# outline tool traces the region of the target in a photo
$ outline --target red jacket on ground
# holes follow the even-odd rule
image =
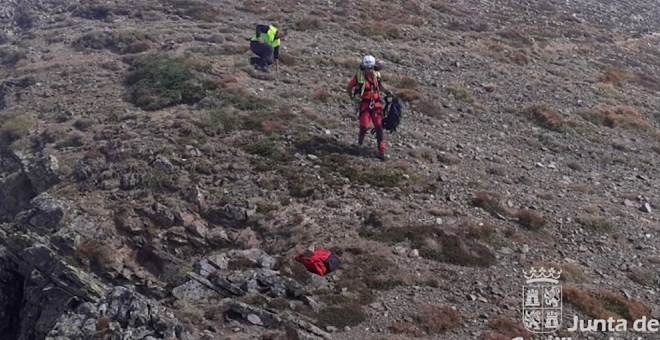
[[[330,251],[323,249],[316,249],[312,255],[308,257],[303,256],[304,250],[299,253],[296,257],[295,260],[304,264],[309,271],[319,275],[324,276],[328,269],[324,263],[328,259],[332,253]]]

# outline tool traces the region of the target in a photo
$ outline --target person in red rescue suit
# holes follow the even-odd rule
[[[347,88],[347,92],[351,98],[359,102],[359,126],[358,145],[362,146],[366,133],[369,128],[370,122],[373,123],[377,138],[379,157],[382,161],[390,157],[385,152],[384,132],[382,124],[383,118],[383,105],[381,101],[380,94],[382,92],[389,95],[390,93],[383,85],[381,80],[380,73],[376,68],[376,61],[373,56],[368,55],[363,58],[361,66],[359,71],[350,81]],[[359,95],[360,97],[354,98]]]

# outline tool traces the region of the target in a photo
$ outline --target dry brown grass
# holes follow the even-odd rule
[[[110,320],[107,316],[103,316],[98,319],[97,318],[96,327],[97,332],[107,330],[109,327]]]
[[[454,11],[446,1],[442,0],[438,0],[431,3],[430,6],[432,9],[448,14],[452,14],[455,12]]]
[[[511,337],[500,333],[486,332],[485,332],[481,339],[482,340],[510,340],[513,338]]]
[[[327,90],[323,89],[318,89],[320,90],[317,90],[313,97],[314,99],[315,100],[320,102],[327,103],[328,101],[332,96]]]
[[[635,84],[641,86],[649,91],[656,92],[660,91],[660,79],[649,73],[636,73],[633,79],[630,80],[630,82]]]
[[[239,83],[238,82],[238,78],[237,78],[233,76],[228,76],[215,81],[215,86],[218,88],[225,88],[229,86],[234,86]]]
[[[148,42],[144,41],[137,41],[130,43],[130,45],[126,48],[126,52],[129,53],[141,53],[151,49],[153,47]]]
[[[440,306],[427,304],[422,304],[419,309],[416,319],[418,326],[430,335],[443,333],[443,332],[457,328],[462,324],[462,317],[459,312],[455,310],[448,305],[445,304]]]
[[[609,83],[618,86],[624,82],[633,79],[633,75],[630,73],[617,67],[609,66],[605,68],[604,72],[598,79],[599,82],[604,83]]]
[[[442,116],[442,110],[436,106],[435,102],[425,100],[421,100],[415,103],[415,109],[425,115],[435,118],[441,118]]]
[[[589,194],[593,193],[591,188],[588,184],[584,184],[574,183],[570,185],[570,189],[571,191],[580,193],[585,194]]]
[[[366,315],[359,304],[349,302],[345,302],[336,306],[330,306],[323,309],[316,315],[317,321],[317,325],[321,327],[329,326],[333,326],[341,328],[348,326],[352,327],[358,325],[366,320]]]
[[[610,83],[597,83],[594,85],[594,89],[597,94],[603,97],[608,98],[620,99],[622,97],[621,93],[617,90],[614,84]]]
[[[181,300],[177,300],[174,304],[174,313],[177,318],[182,321],[192,324],[199,324],[205,321],[204,312],[199,308],[191,303]]]
[[[317,18],[309,17],[305,17],[297,22],[296,25],[296,29],[299,31],[317,30],[321,30],[323,27],[323,23]]]
[[[598,233],[610,233],[616,230],[616,228],[614,224],[608,220],[604,218],[600,217],[578,217],[576,220],[580,225],[589,230]],[[590,214],[596,214],[600,211],[594,211]]]
[[[487,92],[491,92],[491,93],[496,91],[498,87],[496,83],[491,83],[493,82],[485,84],[484,83],[483,87]]]
[[[474,205],[494,214],[500,214],[506,216],[512,216],[516,214],[509,209],[500,204],[501,197],[499,194],[491,192],[483,191],[479,191],[475,193],[475,197],[472,202]]]
[[[432,215],[437,217],[448,216],[452,216],[456,215],[456,212],[454,210],[445,208],[432,208],[427,211]]]
[[[589,290],[572,287],[563,287],[562,295],[565,297],[567,302],[572,304],[581,311],[593,318],[600,319],[607,319],[611,317],[615,319],[625,319],[631,322],[645,316],[649,316],[650,312],[649,308],[639,301],[633,298],[627,298],[605,289],[595,290]]]
[[[79,50],[93,49],[94,50],[107,49],[115,53],[123,54],[132,53],[139,53],[144,52],[152,48],[150,43],[151,37],[143,31],[138,30],[126,29],[126,30],[110,32],[98,31],[92,31],[81,36],[72,42],[73,46]]]
[[[260,340],[300,340],[298,333],[294,328],[288,326],[282,331],[270,331],[266,333],[261,336]]]
[[[519,65],[525,65],[529,63],[530,61],[529,57],[523,52],[519,51],[515,51],[517,52],[514,52],[509,55],[509,59],[514,63],[518,64]]]
[[[545,104],[536,104],[528,107],[525,112],[528,118],[540,126],[548,129],[557,131],[561,130],[561,128],[564,122],[560,113],[556,110],[550,107]]]
[[[466,220],[462,222],[462,226],[466,231],[467,235],[473,238],[477,239],[481,239],[488,238],[494,235],[496,229],[493,225],[487,222],[483,223],[478,223]]]
[[[527,209],[523,209],[516,212],[515,216],[518,220],[518,223],[525,228],[529,230],[536,231],[541,230],[547,223],[545,219],[533,211]]]
[[[222,13],[206,4],[201,2],[190,0],[169,0],[168,2],[177,10],[178,15],[191,17],[192,19],[207,22],[216,22],[218,18]]]
[[[415,335],[413,336],[419,337],[423,335],[422,331],[415,324],[411,322],[395,322],[388,327],[388,328],[391,332],[399,334],[403,333],[408,334]]]
[[[96,329],[95,336],[96,338],[100,338],[104,336],[108,331],[109,330],[110,318],[106,316],[101,316],[103,317],[98,318],[96,322]]]
[[[622,106],[616,107],[606,107],[603,109],[605,114],[605,125],[613,128],[622,127],[626,128],[631,127],[643,128],[648,126],[648,123],[645,122],[641,114],[635,109],[630,107]]]
[[[261,124],[261,130],[267,133],[268,134],[284,131],[287,127],[281,121],[267,120],[268,121],[263,121]]]
[[[14,114],[6,113],[0,120],[0,137],[4,143],[8,143],[8,144],[25,136],[27,136],[34,125],[34,121],[31,117],[26,114]]]
[[[455,99],[463,102],[472,104],[475,100],[471,90],[464,86],[459,84],[455,85],[453,85],[449,87],[448,86],[448,91],[453,95]]]
[[[196,59],[198,58],[194,59],[190,59],[190,66],[197,71],[203,72],[207,72],[213,69],[213,64],[207,60],[201,59]]]
[[[396,87],[401,88],[406,88],[415,90],[418,88],[419,84],[415,79],[408,76],[402,76],[402,77],[395,79],[394,84]]]
[[[396,96],[400,98],[405,102],[411,102],[416,100],[420,98],[420,94],[418,91],[411,89],[401,89],[396,92]]]
[[[12,49],[4,47],[0,49],[0,64],[8,67],[12,67],[19,66],[18,63],[26,58],[27,54],[27,51],[22,49]]]
[[[655,277],[654,272],[649,271],[639,267],[634,267],[627,276],[634,282],[641,285],[650,287],[654,285],[655,281]]]
[[[348,27],[355,32],[369,38],[386,38],[397,39],[401,38],[401,33],[397,26],[382,23],[380,22],[372,21],[370,22],[363,22],[351,24],[350,23]]]
[[[531,333],[524,328],[521,323],[512,320],[501,316],[496,317],[492,318],[488,326],[496,332],[485,335],[484,340],[495,340],[504,339],[509,340],[512,338],[522,336],[523,338],[527,338],[531,337]]]
[[[501,166],[491,166],[486,169],[486,171],[487,173],[492,175],[501,176],[506,176],[507,172],[507,169]]]
[[[625,106],[614,106],[601,105],[590,110],[584,111],[578,113],[582,118],[594,124],[614,128],[632,128],[649,129],[649,124],[644,119],[642,115],[636,109]]]
[[[287,66],[293,66],[296,64],[296,60],[295,57],[290,54],[280,54],[279,56],[279,60],[280,64]]]
[[[409,241],[412,247],[418,249],[421,257],[440,262],[450,263],[462,266],[481,267],[487,267],[495,264],[497,260],[494,255],[487,247],[472,239],[456,233],[446,232],[434,225],[422,225],[418,226],[408,226],[404,227],[398,226],[387,227],[363,228],[359,229],[359,235],[363,237],[393,245],[397,243]]]
[[[233,44],[226,44],[228,43],[221,45],[222,49],[222,54],[225,55],[240,55],[245,54],[248,50],[249,52],[250,48],[249,45]]]
[[[410,168],[410,163],[404,160],[398,160],[393,163],[393,166],[397,169],[406,171],[407,170]]]
[[[567,165],[570,169],[581,172],[585,170],[584,169],[583,166],[579,163],[575,162],[569,162]]]
[[[501,31],[497,32],[497,35],[506,41],[507,44],[519,48],[523,48],[533,46],[534,42],[531,38],[526,32],[509,28],[510,29],[505,29]]]
[[[483,222],[477,222],[467,219],[466,219],[461,222],[460,226],[465,233],[466,236],[473,239],[485,242],[495,247],[500,247],[504,245],[505,241],[497,235],[495,225],[487,221]]]
[[[437,157],[437,151],[432,148],[426,147],[418,147],[410,151],[410,155],[420,160],[425,160],[431,162],[435,162],[435,161]]]
[[[270,12],[271,5],[270,2],[262,0],[249,0],[243,2],[243,6],[237,8],[238,10],[256,14],[266,14]]]
[[[104,243],[94,240],[87,240],[79,246],[76,252],[77,258],[89,261],[90,268],[93,270],[104,270],[117,262],[117,258],[114,252],[113,246],[109,243]]]

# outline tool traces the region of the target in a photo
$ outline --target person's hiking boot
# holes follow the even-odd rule
[[[354,147],[357,153],[356,155],[362,156],[364,155],[363,142],[358,139],[354,145]]]
[[[250,59],[250,63],[255,69],[256,70],[261,71],[266,73],[270,72],[268,70],[268,66],[264,65],[259,57],[251,57]]]
[[[378,157],[381,161],[385,161],[389,159],[389,155],[384,151],[379,151]]]

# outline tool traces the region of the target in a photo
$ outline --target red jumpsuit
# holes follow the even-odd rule
[[[378,90],[380,84],[376,84],[374,81],[373,75],[365,75],[364,92],[360,106],[359,131],[358,139],[361,145],[363,140],[371,122],[372,122],[375,129],[378,144],[378,148],[381,153],[386,149],[383,136],[383,129],[382,124],[383,116],[382,105]],[[349,83],[349,87],[353,88],[358,85],[357,76],[353,76]],[[370,104],[373,100],[374,104],[373,108],[369,108]]]

